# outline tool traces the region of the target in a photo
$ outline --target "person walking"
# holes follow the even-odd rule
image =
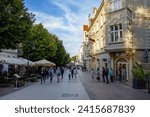
[[[45,71],[45,75],[46,79],[49,79],[48,67],[47,69],[46,67]]]
[[[109,70],[106,66],[105,74],[106,80],[106,84],[109,84],[108,76]]]
[[[97,80],[101,81],[100,80],[100,71],[98,67],[97,69]]]
[[[61,71],[60,73],[60,68],[58,67],[56,71],[57,77],[57,81],[59,84],[60,79]]]
[[[74,68],[72,66],[71,71],[71,75],[73,79],[74,76]]]
[[[102,72],[103,82],[105,82],[105,73],[106,75],[105,71],[106,72],[104,67],[102,67]]]
[[[53,79],[54,73],[54,71],[52,67],[48,70],[50,81],[51,84]]]
[[[111,67],[109,70],[109,76],[112,83],[113,81],[113,71]]]
[[[43,82],[43,80],[45,84],[45,71],[42,67],[41,72],[41,85]]]
[[[68,73],[68,77],[70,81],[71,78],[71,69],[69,68]]]
[[[94,79],[95,73],[94,69],[92,67],[91,74],[92,79]]]
[[[63,79],[64,69],[62,66],[60,70],[61,74],[61,78]]]
[[[122,71],[122,79],[125,81],[127,81],[127,75],[126,68],[123,68]]]
[[[75,78],[77,78],[77,74],[78,74],[77,68],[75,68],[74,71]]]

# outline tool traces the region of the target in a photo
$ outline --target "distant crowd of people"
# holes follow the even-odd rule
[[[107,83],[108,85],[109,83],[109,79],[110,77],[110,81],[113,82],[113,72],[112,68],[110,69],[109,69],[106,67],[107,68],[103,67],[102,66],[102,70],[101,72],[99,68],[98,67],[96,71],[95,72],[93,68],[92,67],[91,74],[93,80],[96,76],[97,80],[101,80],[99,81],[103,80],[102,81]]]
[[[100,68],[97,68],[96,72],[92,67],[91,74],[92,79],[96,79],[95,78],[100,81],[106,82],[108,85],[110,80],[110,82],[114,82],[114,71],[112,68],[107,69],[109,68],[105,67],[102,67],[101,71]],[[127,74],[127,73],[126,69],[123,69],[119,68],[116,72],[116,78],[115,79],[118,81],[126,80]]]
[[[48,69],[46,69],[42,68],[40,73],[41,81],[41,85],[44,81],[45,84],[46,79],[50,79],[50,83],[54,82],[53,81],[54,76],[56,73],[57,81],[58,82],[60,82],[60,79],[63,79],[64,72],[64,68],[63,67],[59,67],[55,68],[51,67]]]
[[[77,74],[78,74],[77,68],[73,67],[70,67],[72,68],[69,68],[68,73],[68,77],[70,81],[71,77],[73,80],[73,78],[77,78]]]
[[[50,81],[50,83],[52,83],[55,75],[57,79],[58,84],[64,77],[64,71],[65,73],[64,67],[59,67],[55,68],[51,67],[47,69],[42,68],[40,72],[41,84],[44,83],[45,83],[46,79],[49,79]],[[77,77],[78,72],[77,68],[73,67],[69,67],[71,68],[68,68],[67,72],[68,76],[68,80],[70,80],[74,78],[76,79]]]
[[[93,79],[97,79],[98,81],[102,81],[107,84],[109,84],[109,82],[114,82],[114,79],[119,80],[117,81],[125,80],[127,76],[127,74],[126,69],[121,69],[121,68],[116,71],[116,78],[114,78],[114,70],[111,68],[104,67],[100,68],[97,68],[95,71],[94,68],[92,68],[91,73],[91,78]],[[49,79],[51,84],[53,82],[54,76],[56,76],[58,84],[64,77],[64,71],[65,73],[64,67],[59,67],[55,68],[51,67],[47,69],[43,69],[42,67],[40,74],[41,78],[41,84],[44,83],[45,83],[46,79]],[[67,70],[67,74],[68,80],[70,80],[74,78],[75,80],[78,76],[78,68],[74,66],[70,66]],[[82,68],[81,69],[82,71]]]

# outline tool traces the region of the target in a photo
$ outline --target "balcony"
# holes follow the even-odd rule
[[[105,50],[108,52],[114,52],[123,51],[125,49],[124,42],[122,41],[118,42],[114,42],[110,43],[112,42],[108,43],[107,44]]]
[[[89,37],[89,41],[95,42],[95,35],[89,35],[88,39]]]

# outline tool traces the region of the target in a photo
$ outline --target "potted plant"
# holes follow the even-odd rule
[[[134,79],[133,77],[133,88],[138,89],[146,89],[146,85],[145,76],[144,70],[141,64],[136,62],[133,67],[133,71],[132,71]]]

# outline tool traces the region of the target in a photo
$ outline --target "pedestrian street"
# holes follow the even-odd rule
[[[59,84],[57,81],[56,75],[54,78],[52,83],[51,84],[49,80],[46,80],[46,83],[40,84],[40,81],[31,86],[27,87],[24,88],[17,91],[11,93],[5,96],[1,97],[0,98],[2,100],[88,100],[89,98],[89,97],[86,92],[82,84],[82,83],[79,78],[75,79],[75,78],[70,80],[69,82],[67,72],[67,70],[64,75],[64,79],[60,80]]]

